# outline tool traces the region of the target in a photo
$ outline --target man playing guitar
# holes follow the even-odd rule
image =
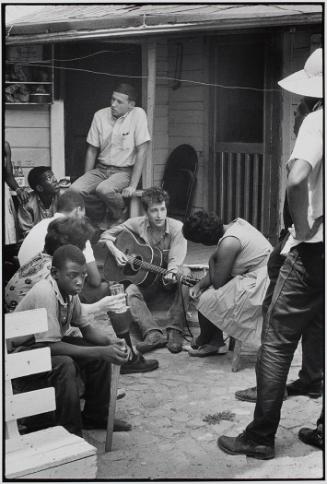
[[[162,277],[156,277],[149,288],[141,285],[130,284],[126,291],[131,313],[142,334],[143,341],[135,346],[142,354],[166,345],[173,354],[182,351],[183,329],[185,322],[185,309],[188,298],[188,288],[182,284],[178,275],[183,276],[189,275],[189,269],[181,268],[187,252],[187,242],[182,233],[182,222],[166,216],[169,199],[169,194],[157,186],[144,190],[141,200],[145,212],[144,216],[131,218],[120,224],[112,227],[101,235],[100,242],[105,242],[117,265],[121,267],[126,266],[129,262],[128,255],[118,248],[115,243],[116,239],[123,231],[127,231],[138,237],[141,241],[154,249],[159,249],[163,255],[163,267],[168,268],[163,273]],[[166,329],[167,333],[167,340],[152,314],[148,306],[166,303],[170,296],[173,300],[168,312]]]

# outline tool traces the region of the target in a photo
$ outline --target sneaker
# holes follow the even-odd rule
[[[83,429],[88,430],[98,429],[102,429],[106,430],[107,428],[107,421],[106,419],[102,420],[97,420],[83,415],[82,418],[82,425]],[[131,424],[123,420],[117,419],[115,417],[114,422],[114,426],[113,430],[116,431],[130,431],[132,428]]]
[[[167,346],[168,350],[172,353],[178,353],[182,351],[183,341],[183,335],[180,331],[173,329],[168,329],[167,331],[168,337],[168,341]]]
[[[151,330],[146,336],[144,341],[136,344],[136,349],[141,353],[146,353],[155,349],[163,347],[167,344],[167,340],[161,332],[162,331],[155,330]]]
[[[256,403],[257,397],[257,389],[256,387],[252,387],[244,390],[236,391],[235,394],[236,399],[237,399],[241,401],[245,401],[253,403]],[[285,391],[283,400],[285,401],[286,400],[288,395],[286,389]]]
[[[318,430],[318,428],[313,429],[304,427],[300,429],[298,434],[299,438],[303,443],[317,447],[320,449],[324,449],[323,433]]]
[[[232,455],[236,455],[243,454],[248,457],[252,457],[258,459],[265,460],[274,458],[275,454],[274,447],[257,443],[247,438],[245,432],[235,437],[222,436],[218,438],[217,443],[218,447],[224,452]]]
[[[191,348],[188,352],[190,356],[195,357],[205,357],[213,355],[219,355],[226,354],[228,351],[228,346],[224,345],[217,347],[216,345],[206,344],[202,346],[200,346],[196,349]]]
[[[135,360],[130,361],[122,365],[121,368],[120,373],[123,374],[138,373],[142,373],[152,371],[158,368],[159,364],[157,360],[153,359],[149,359],[147,360],[140,354],[138,354]]]
[[[320,384],[316,385],[312,386],[314,385],[309,386],[302,383],[303,382],[299,379],[294,381],[289,384],[287,384],[287,391],[289,396],[294,396],[303,395],[308,396],[315,399],[320,397],[322,393]]]

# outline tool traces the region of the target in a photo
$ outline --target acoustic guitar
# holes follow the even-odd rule
[[[158,278],[164,276],[170,272],[163,267],[164,263],[163,252],[158,248],[153,248],[139,239],[131,232],[125,229],[117,237],[115,243],[116,247],[126,255],[128,259],[128,263],[124,266],[118,266],[114,257],[109,251],[105,261],[103,270],[105,279],[109,281],[116,281],[122,283],[132,283],[143,287],[147,287],[154,283]],[[198,279],[186,276],[180,274],[176,274],[176,279],[183,284],[191,287],[197,283]]]

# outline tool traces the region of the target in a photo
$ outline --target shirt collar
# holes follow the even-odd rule
[[[111,117],[111,118],[114,122],[125,119],[130,113],[134,108],[129,109],[126,113],[118,118],[114,118],[112,115],[111,109],[110,107]]]
[[[146,232],[149,228],[151,228],[149,220],[146,214],[144,217],[144,227]],[[170,232],[169,224],[168,222],[168,218],[166,218],[165,229],[165,234],[169,234]]]
[[[59,304],[66,306],[71,300],[72,296],[68,295],[68,300],[69,301],[65,302],[59,289],[57,283],[55,279],[54,279],[50,274],[49,281],[53,288],[58,301],[61,303]]]

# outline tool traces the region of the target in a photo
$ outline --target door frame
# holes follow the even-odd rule
[[[256,33],[247,30],[242,33],[245,41],[259,40],[265,43],[264,60],[264,89],[266,89],[264,97],[263,136],[263,176],[264,184],[262,188],[268,195],[264,200],[264,204],[261,215],[263,230],[264,235],[274,244],[276,242],[279,230],[279,172],[281,149],[281,138],[280,133],[282,100],[276,81],[280,79],[282,60],[282,35],[279,30],[270,33],[262,32]],[[215,195],[216,191],[214,184],[216,183],[214,176],[215,152],[217,122],[216,115],[216,96],[214,88],[210,88],[209,93],[210,99],[208,116],[209,120],[209,155],[208,178],[208,209],[214,211],[216,207]],[[215,50],[216,42],[234,44],[240,43],[240,32],[231,35],[225,34],[210,38],[209,55],[210,64],[209,69],[210,83],[216,82],[215,74],[217,68]]]

